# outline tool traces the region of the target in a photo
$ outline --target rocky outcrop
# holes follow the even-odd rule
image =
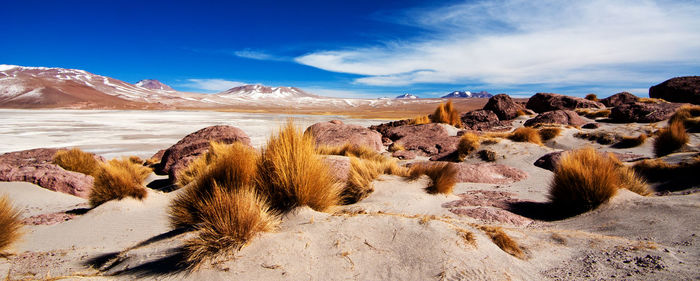
[[[679,77],[673,78],[651,87],[649,90],[649,96],[653,98],[658,98],[673,102],[700,104],[700,76],[686,76],[684,77]]]
[[[347,143],[354,145],[367,147],[379,151],[383,148],[381,134],[375,131],[356,125],[345,124],[341,121],[337,120],[331,120],[333,121],[317,123],[307,128],[305,132],[313,135],[317,146],[341,146]]]
[[[609,117],[613,122],[627,123],[631,122],[648,123],[663,121],[669,118],[682,104],[670,103],[646,103],[634,102],[636,103],[624,104],[613,108]]]
[[[516,168],[500,164],[490,163],[467,163],[464,162],[460,163],[449,163],[452,165],[458,170],[457,178],[457,182],[470,183],[507,184],[519,181],[525,179],[529,176],[526,172]],[[428,162],[437,164],[442,162]],[[413,163],[414,165],[419,163]]]
[[[94,178],[90,176],[80,173],[65,170],[59,166],[52,163],[53,157],[60,149],[51,149],[42,148],[36,149],[6,153],[0,156],[0,181],[21,181],[33,183],[49,190],[61,192],[85,198],[87,198],[93,186]]]
[[[406,150],[415,151],[417,154],[425,156],[433,156],[445,153],[450,153],[456,151],[457,145],[459,141],[459,137],[449,135],[447,129],[440,124],[423,124],[421,125],[408,125],[392,128],[388,130],[385,136],[395,142],[399,140]]]
[[[606,107],[602,103],[584,99],[585,98],[574,97],[551,93],[537,93],[528,100],[526,107],[527,108],[539,113],[555,110],[573,110],[579,108],[602,108]]]
[[[240,142],[250,146],[250,139],[246,133],[240,129],[232,126],[222,125],[217,125],[204,128],[188,135],[172,146],[164,152],[160,163],[154,166],[154,171],[158,174],[165,175],[169,175],[170,180],[175,180],[178,171],[185,168],[189,163],[208,150],[210,141],[229,143]]]
[[[639,98],[636,96],[628,92],[621,92],[600,100],[601,103],[608,107],[615,107],[623,104],[627,104],[637,102]]]
[[[415,152],[408,150],[400,150],[392,153],[392,157],[394,157],[403,160],[410,160],[415,159],[417,155],[416,154]]]
[[[499,94],[490,98],[486,104],[483,109],[485,110],[489,110],[496,114],[500,120],[509,120],[513,119],[517,117],[519,113],[517,112],[525,109],[522,106],[514,102],[508,95],[504,94]]]
[[[576,112],[569,110],[556,110],[542,113],[535,117],[526,121],[523,125],[529,127],[534,126],[538,124],[558,124],[576,126],[580,126],[591,122],[591,121],[578,115]]]
[[[500,121],[499,117],[491,110],[476,110],[469,112],[465,113],[461,118],[463,128],[470,130],[481,131],[500,131],[509,130],[511,125],[511,121]]]
[[[389,139],[387,136],[390,129],[402,126],[409,125],[411,120],[407,119],[403,119],[405,120],[399,120],[386,123],[383,123],[379,125],[373,125],[369,127],[370,130],[374,130],[378,132],[384,137],[388,139]]]

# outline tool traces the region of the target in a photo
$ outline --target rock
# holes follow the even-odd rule
[[[406,125],[389,129],[386,136],[395,142],[399,141],[404,146],[405,150],[415,151],[418,155],[429,156],[433,156],[444,153],[450,153],[456,151],[459,137],[449,135],[447,129],[440,125],[441,124],[432,124],[412,125]]]
[[[50,190],[69,194],[84,198],[87,198],[93,186],[94,178],[90,176],[80,173],[65,170],[59,166],[51,163],[55,154],[61,149],[49,149],[42,148],[36,149],[6,153],[0,156],[0,181],[19,181],[30,182]]]
[[[591,122],[593,123],[588,123],[582,126],[582,128],[587,129],[596,129],[600,127],[600,124],[595,122]]]
[[[534,165],[541,168],[552,171],[556,168],[560,161],[562,156],[565,151],[559,151],[546,154],[541,157],[534,162]],[[617,159],[623,162],[631,162],[639,160],[645,157],[642,155],[631,153],[624,153],[608,152],[613,154]]]
[[[225,143],[230,143],[239,142],[250,146],[250,139],[246,133],[240,129],[232,126],[222,125],[217,125],[204,128],[188,135],[172,146],[164,152],[160,163],[154,166],[154,170],[157,174],[168,175],[171,181],[175,181],[177,172],[187,167],[188,164],[202,154],[208,151],[210,141],[215,141]]]
[[[392,157],[394,157],[403,160],[410,160],[415,159],[417,155],[416,154],[415,152],[407,150],[400,150],[392,153]]]
[[[528,177],[527,173],[519,169],[500,164],[488,163],[463,163],[452,163],[459,170],[457,177],[458,182],[477,183],[502,184],[508,184],[522,180]]]
[[[628,92],[621,92],[600,100],[601,103],[608,107],[615,107],[623,104],[627,104],[637,102],[639,98],[636,96]]]
[[[683,77],[679,77],[673,78],[651,87],[649,90],[649,96],[652,98],[658,98],[673,102],[685,103],[700,104],[700,76],[687,76]]]
[[[636,103],[623,104],[612,109],[609,118],[615,122],[628,123],[632,122],[649,123],[662,121],[667,119],[683,104],[669,103],[646,103],[634,102]]]
[[[499,117],[491,110],[476,110],[469,112],[465,113],[461,118],[462,124],[465,129],[479,131],[501,131],[510,129],[511,121],[500,121]]]
[[[537,93],[528,100],[526,107],[527,108],[539,113],[555,110],[565,110],[563,109],[573,110],[579,108],[606,108],[603,104],[599,102],[583,99],[585,98],[573,97],[551,93]]]
[[[487,223],[508,224],[523,227],[531,224],[534,220],[513,213],[505,210],[492,208],[480,207],[476,207],[474,208],[453,208],[448,210],[455,214],[461,216],[466,216]]]
[[[323,156],[323,160],[328,166],[331,173],[338,181],[343,182],[347,181],[351,165],[349,157],[332,155]]]
[[[332,120],[334,121],[317,123],[307,128],[305,133],[310,133],[314,136],[317,146],[341,146],[347,143],[354,145],[367,147],[379,151],[383,148],[382,135],[375,131],[356,125],[351,125],[345,124],[341,121],[337,120]]]
[[[510,120],[516,118],[518,115],[518,111],[525,109],[522,106],[514,102],[508,95],[504,94],[499,94],[490,98],[486,104],[483,109],[492,111],[497,115],[500,120]]]
[[[374,130],[378,132],[383,136],[383,141],[385,137],[391,144],[390,138],[386,135],[388,135],[388,131],[393,128],[402,126],[409,125],[411,120],[407,119],[403,119],[405,120],[399,120],[381,124],[379,125],[373,125],[369,127],[370,130]]]
[[[586,124],[591,121],[580,116],[576,112],[569,110],[556,110],[542,113],[535,117],[526,121],[523,125],[529,127],[534,126],[538,124],[558,124],[576,126],[580,126]]]

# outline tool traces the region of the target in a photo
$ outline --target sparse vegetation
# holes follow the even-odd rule
[[[555,138],[561,134],[562,129],[557,127],[543,127],[538,130],[538,132],[542,141],[547,141]]]
[[[7,195],[0,196],[0,257],[7,256],[7,251],[12,244],[19,240],[21,233],[22,224],[20,220],[20,212],[12,206],[12,203]]]
[[[327,166],[317,153],[312,135],[304,134],[290,120],[285,127],[281,128],[276,136],[272,136],[268,141],[266,146],[262,149],[260,161],[258,161],[258,175],[256,179],[256,184],[260,189],[261,193],[268,199],[272,208],[277,211],[286,212],[298,206],[308,206],[318,211],[323,211],[335,205],[339,204],[343,187],[330,173]]]
[[[700,105],[685,105],[680,108],[672,115],[668,121],[669,124],[672,124],[676,122],[682,122],[687,130],[691,132],[696,132],[700,131]]]
[[[621,178],[622,183],[620,187],[627,189],[643,196],[647,196],[652,193],[646,181],[639,177],[633,168],[625,166],[620,166],[619,171]]]
[[[587,94],[585,97],[586,100],[597,101],[598,101],[598,98],[596,94],[590,93],[592,94]]]
[[[481,226],[480,229],[484,231],[495,244],[505,252],[511,255],[521,259],[525,257],[524,253],[521,249],[519,245],[509,236],[505,233],[501,227],[489,226]]]
[[[409,123],[413,125],[418,125],[431,123],[430,117],[427,115],[422,115],[412,119],[411,119]]]
[[[668,103],[668,101],[662,99],[652,98],[640,98],[636,101],[642,103],[653,103],[657,104],[662,103]]]
[[[127,157],[121,159],[114,159],[102,164],[94,176],[95,178],[94,185],[89,197],[90,204],[94,207],[111,200],[120,200],[127,197],[132,197],[138,199],[144,199],[147,195],[147,191],[142,182],[152,173],[151,169],[131,162]]]
[[[599,109],[601,110],[593,109],[583,108],[579,108],[574,111],[578,114],[586,117],[592,119],[608,117],[611,113],[611,110],[607,109]]]
[[[684,124],[681,121],[671,122],[667,128],[661,129],[658,135],[654,140],[654,152],[657,157],[667,155],[683,147],[687,143],[689,142],[689,136],[685,130]]]
[[[689,185],[697,185],[697,171],[700,171],[700,156],[697,156],[689,161],[682,162],[675,164],[670,164],[660,159],[653,159],[643,160],[635,163],[632,167],[635,171],[649,181],[654,182],[660,182],[667,181],[676,182],[674,189],[681,189]]]
[[[405,150],[405,147],[400,143],[394,142],[388,147],[388,151],[391,152],[393,152]]]
[[[318,148],[318,154],[327,155],[355,156],[360,158],[367,159],[383,158],[383,156],[373,149],[369,148],[365,146],[361,146],[348,143],[341,146],[323,146]]]
[[[594,141],[600,144],[607,145],[612,144],[617,142],[622,138],[618,134],[602,131],[596,131],[592,132],[579,132],[573,135],[575,137],[583,139],[586,139],[590,141]]]
[[[186,169],[179,171],[176,178],[176,184],[181,187],[183,187],[193,181],[204,173],[209,165],[211,165],[221,158],[228,157],[234,158],[239,157],[241,153],[246,153],[244,157],[249,155],[251,153],[255,154],[255,151],[243,144],[238,142],[234,144],[228,144],[216,142],[210,142],[209,150],[205,154],[200,156],[189,164]]]
[[[459,114],[453,106],[452,101],[450,100],[446,103],[441,103],[436,109],[431,117],[431,121],[434,123],[444,123],[449,124],[456,127],[461,127],[461,121],[459,117]]]
[[[535,129],[527,127],[521,127],[514,130],[509,136],[508,134],[508,139],[517,142],[528,142],[541,145],[542,141],[539,132]]]
[[[94,175],[99,169],[100,163],[92,154],[85,152],[78,148],[74,148],[70,150],[65,150],[59,151],[55,154],[53,159],[53,163],[61,167],[66,170],[73,171],[81,173],[88,175]]]
[[[647,137],[647,135],[643,133],[640,134],[640,135],[636,137],[630,136],[622,136],[620,140],[616,143],[612,147],[619,148],[629,148],[636,147],[641,145],[646,141]]]
[[[431,182],[426,189],[428,193],[434,194],[436,193],[451,194],[454,187],[457,182],[457,177],[458,171],[456,167],[449,163],[420,163],[410,167],[408,178],[410,180],[414,180],[425,174],[430,178]]]
[[[342,204],[353,204],[365,198],[374,190],[373,188],[372,181],[378,177],[383,172],[378,162],[374,161],[361,159],[351,156],[350,161],[351,165],[346,186],[342,194]]]
[[[468,155],[479,148],[480,142],[479,136],[473,133],[467,132],[461,136],[458,145],[458,156],[460,161],[463,161],[466,157]]]
[[[488,150],[480,150],[478,153],[480,157],[483,161],[490,162],[492,162],[496,160],[496,154],[494,151]]]

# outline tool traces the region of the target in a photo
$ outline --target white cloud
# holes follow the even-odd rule
[[[382,95],[383,94],[365,92],[361,91],[341,89],[335,89],[319,87],[302,87],[303,90],[310,93],[326,97],[345,98],[375,98],[379,96],[391,96],[390,94],[386,94]]]
[[[239,57],[258,60],[271,60],[275,58],[271,55],[267,53],[260,51],[248,49],[246,49],[242,50],[234,51],[233,54]]]
[[[180,85],[180,86],[198,90],[202,91],[213,92],[218,92],[227,90],[231,88],[246,85],[246,83],[221,79],[187,79],[187,82]]]
[[[631,0],[554,1],[502,0],[460,4],[427,11],[409,11],[402,16],[403,23],[433,32],[432,36],[409,41],[395,42],[375,47],[314,52],[294,59],[299,63],[330,71],[357,74],[367,76],[354,81],[362,84],[382,86],[400,86],[418,83],[451,83],[478,82],[490,85],[548,84],[565,85],[583,85],[593,83],[615,83],[620,84],[660,82],[676,71],[673,66],[682,64],[688,69],[700,69],[700,4],[696,1],[673,1]]]

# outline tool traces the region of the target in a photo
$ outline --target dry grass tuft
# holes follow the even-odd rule
[[[505,233],[501,227],[485,226],[481,226],[480,229],[484,231],[495,244],[505,252],[513,256],[521,259],[525,258],[525,255],[518,244],[509,236]]]
[[[201,210],[202,222],[195,227],[199,232],[197,237],[186,242],[184,247],[186,260],[192,270],[196,270],[203,264],[221,257],[229,256],[234,252],[241,249],[259,233],[273,231],[279,223],[278,217],[273,214],[264,199],[257,194],[252,188],[242,188],[232,191],[221,188],[215,184],[211,191],[211,196],[203,199],[202,205],[207,207]]]
[[[522,109],[518,109],[516,112],[517,116],[523,116],[528,115],[526,111]]]
[[[636,147],[641,145],[646,141],[647,137],[647,135],[643,133],[640,134],[640,135],[636,137],[630,136],[623,136],[618,142],[613,145],[613,147],[618,148],[629,148]]]
[[[473,133],[467,132],[461,136],[459,142],[457,152],[458,150],[458,156],[460,161],[463,161],[465,157],[480,147],[480,141],[479,136]]]
[[[278,211],[285,212],[299,206],[308,206],[317,211],[323,211],[340,203],[343,186],[335,180],[329,171],[327,166],[316,152],[313,136],[309,134],[305,134],[289,120],[286,125],[278,131],[277,135],[270,138],[261,152],[261,157],[258,163],[258,175],[256,179],[256,184],[260,189],[261,193],[270,200],[271,207]]]
[[[6,252],[12,244],[18,241],[21,235],[22,224],[20,218],[20,211],[14,208],[8,196],[6,195],[0,197],[0,257],[7,256]]]
[[[642,103],[653,103],[657,104],[664,103],[670,103],[667,101],[662,99],[652,98],[640,98],[636,101]]]
[[[677,121],[670,124],[667,128],[661,129],[658,135],[654,141],[654,154],[658,157],[670,154],[674,151],[679,149],[689,142],[689,136],[685,130],[684,124],[680,121]]]
[[[414,125],[428,124],[431,123],[430,117],[427,115],[422,115],[410,120],[409,124]]]
[[[434,123],[444,123],[449,124],[456,127],[461,127],[461,121],[459,117],[459,114],[453,106],[452,102],[450,99],[446,104],[441,103],[437,108],[431,117],[431,121]]]
[[[405,150],[405,147],[400,143],[394,142],[388,147],[388,151],[391,152],[393,152]]]
[[[373,149],[365,146],[361,146],[348,143],[341,146],[323,146],[318,148],[318,154],[327,155],[353,156],[365,159],[383,158],[383,156]]]
[[[542,140],[538,131],[535,129],[527,127],[520,127],[513,131],[507,138],[511,140],[517,142],[528,142],[540,145],[542,145]]]
[[[648,180],[653,182],[670,181],[675,181],[683,183],[692,183],[697,184],[697,171],[700,171],[700,157],[696,157],[690,161],[677,163],[678,164],[671,164],[667,163],[661,159],[655,159],[643,160],[635,163],[632,167],[636,172]]]
[[[579,132],[574,134],[574,137],[584,139],[586,139],[590,141],[594,141],[600,144],[607,145],[612,144],[618,142],[621,138],[619,135],[611,132],[599,131],[592,132]]]
[[[98,171],[100,166],[100,162],[91,154],[83,151],[78,148],[74,148],[70,150],[65,150],[59,151],[54,155],[53,162],[54,164],[58,165],[66,170],[73,171],[81,173],[88,175],[94,175]]]
[[[594,109],[580,108],[579,109],[575,109],[575,112],[578,114],[586,117],[592,119],[607,117],[611,114],[611,110],[607,109],[598,110]]]
[[[146,162],[138,156],[131,156],[127,159],[132,163],[142,165]]]
[[[597,101],[598,101],[598,98],[596,94],[590,93],[592,94],[587,94],[585,97],[586,100]]]
[[[676,122],[682,122],[687,129],[692,132],[696,132],[700,131],[700,105],[685,105],[680,108],[672,115],[668,121],[669,124],[672,124]]]
[[[541,141],[547,141],[555,138],[561,134],[562,130],[561,128],[555,127],[545,127],[538,130],[539,136],[540,134]]]
[[[204,174],[209,165],[213,164],[219,159],[228,157],[231,158],[239,157],[240,153],[245,153],[245,155],[240,157],[251,157],[250,153],[255,154],[255,151],[243,144],[239,142],[232,144],[228,144],[216,142],[210,142],[209,150],[203,155],[193,161],[184,169],[178,172],[176,184],[181,187],[185,186],[203,174]],[[256,159],[254,156],[252,159]]]
[[[637,174],[633,168],[625,166],[621,166],[619,171],[621,178],[622,182],[620,187],[625,188],[631,191],[643,196],[647,196],[652,193],[648,185],[645,180],[644,180]]]
[[[120,159],[113,159],[106,163],[101,164],[99,169],[94,176],[95,179],[93,188],[89,196],[89,200],[92,207],[95,207],[103,203],[114,199],[119,200],[128,197],[132,197],[138,199],[144,199],[147,195],[147,191],[142,182],[151,174],[152,170],[141,165],[132,163],[127,157]]]
[[[202,211],[208,207],[202,202],[210,200],[216,187],[230,192],[253,185],[256,175],[259,156],[254,149],[239,142],[228,145],[213,142],[208,154],[194,162],[202,162],[189,167],[198,167],[187,174],[193,176],[192,182],[171,204],[169,212],[170,222],[174,228],[185,227],[193,227],[202,221]],[[206,166],[203,162],[209,162]]]
[[[350,156],[350,162],[351,166],[346,186],[342,194],[342,204],[353,204],[365,198],[374,190],[372,182],[374,180],[383,172],[377,161],[365,160]]]
[[[457,182],[457,178],[458,171],[456,167],[449,163],[421,163],[414,165],[410,168],[408,178],[410,180],[414,180],[418,178],[422,175],[427,175],[431,181],[430,185],[426,189],[427,192],[433,194],[439,193],[446,194],[451,194],[453,189]]]
[[[473,245],[471,246],[476,246],[476,240],[475,235],[471,232],[465,229],[458,228],[457,230],[457,234],[468,244]]]
[[[478,153],[481,160],[488,162],[494,162],[496,159],[496,152],[489,150],[480,150]]]

